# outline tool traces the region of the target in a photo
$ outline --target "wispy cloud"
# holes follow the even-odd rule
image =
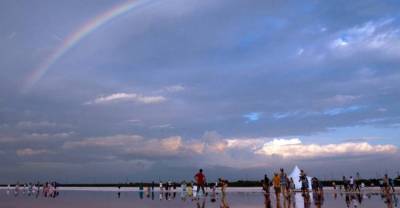
[[[103,104],[117,102],[134,102],[146,104],[153,104],[165,102],[167,100],[165,97],[161,96],[145,96],[140,94],[132,93],[116,93],[109,95],[105,96],[101,96],[91,101],[86,102],[85,104],[89,105],[94,104]]]
[[[36,128],[42,128],[55,127],[58,125],[54,122],[44,121],[22,121],[17,124],[18,129],[19,128],[25,128],[29,129]]]
[[[260,112],[251,112],[246,114],[245,114],[242,116],[246,119],[246,123],[258,121],[261,117],[262,113]]]
[[[329,109],[324,111],[323,113],[324,115],[335,116],[342,114],[347,113],[355,112],[360,110],[363,108],[360,106],[349,106],[351,107],[335,108]]]
[[[390,18],[377,21],[369,21],[364,24],[355,26],[346,30],[340,32],[336,38],[332,41],[330,45],[332,49],[337,50],[346,50],[350,52],[365,50],[383,49],[389,52],[394,52],[398,54],[400,47],[396,47],[400,41],[400,30],[390,25],[394,22],[394,19]]]
[[[167,86],[163,88],[163,91],[170,92],[177,92],[184,91],[185,89],[185,87],[181,85],[170,85],[172,86]]]
[[[24,157],[40,155],[47,154],[51,152],[45,149],[36,149],[26,148],[24,149],[20,149],[16,150],[16,154],[20,157]]]
[[[334,96],[333,96],[322,100],[322,103],[328,105],[343,105],[351,103],[362,97],[359,95],[345,95],[339,94]]]

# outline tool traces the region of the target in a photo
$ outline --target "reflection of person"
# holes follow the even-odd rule
[[[197,208],[205,208],[205,198],[202,202],[201,206],[200,207],[200,203],[198,200],[196,204],[197,206]]]
[[[272,208],[270,196],[269,194],[264,194],[264,200],[265,198],[264,205],[265,203],[265,208]]]
[[[199,193],[200,189],[202,190],[203,194],[205,194],[205,183],[206,179],[202,169],[201,168],[197,174],[196,174],[194,178],[195,178],[197,184],[197,188],[196,193]]]
[[[226,195],[226,193],[224,192],[222,192],[221,203],[220,208],[229,208],[229,206],[227,202]]]

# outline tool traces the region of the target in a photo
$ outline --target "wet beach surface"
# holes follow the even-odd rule
[[[278,204],[274,194],[266,196],[257,189],[234,189],[227,192],[225,198],[220,192],[215,195],[209,194],[205,197],[194,198],[180,192],[140,192],[136,190],[98,189],[61,189],[58,196],[54,197],[45,197],[40,193],[39,195],[20,192],[16,196],[13,191],[8,192],[3,189],[0,192],[0,208],[22,208],[39,207],[44,208],[57,207],[62,208],[66,207],[85,208],[95,207],[100,208],[119,207],[123,208],[128,207],[135,207],[142,208],[149,207],[159,208],[157,207],[169,208],[182,207],[207,208],[228,207],[251,208],[267,207],[286,208],[296,208],[321,207],[328,208],[363,207],[368,208],[391,207],[397,207],[399,194],[392,194],[388,196],[383,195],[374,190],[365,190],[362,194],[350,193],[340,193],[339,191],[327,190],[322,197],[311,193],[309,198],[305,197],[300,193],[296,193],[287,200],[280,199]]]

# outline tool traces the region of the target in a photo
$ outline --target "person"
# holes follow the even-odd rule
[[[267,175],[266,173],[264,176],[264,180],[262,180],[262,187],[265,194],[269,194],[270,192],[270,180]]]
[[[334,190],[335,192],[336,190],[336,182],[334,181],[332,182],[332,186]]]
[[[186,190],[187,186],[186,181],[183,181],[181,184],[181,192],[185,192],[186,194]]]
[[[311,181],[311,185],[312,189],[313,192],[317,192],[319,187],[319,183],[317,178],[315,177],[313,177]]]
[[[213,183],[210,188],[211,188],[211,191],[210,200],[213,204],[214,203],[216,202],[216,189],[218,185],[218,182],[214,183]]]
[[[283,197],[286,197],[287,195],[287,186],[288,184],[287,177],[286,173],[285,173],[283,168],[281,168],[280,171],[280,187]]]
[[[395,179],[390,178],[389,180],[390,186],[392,190],[393,193],[395,193]]]
[[[351,175],[350,177],[349,186],[349,191],[354,191],[355,190],[354,187],[354,179]]]
[[[389,192],[389,185],[390,181],[389,183],[389,178],[387,174],[385,174],[383,180],[382,189],[383,187],[383,192],[388,194]]]
[[[169,190],[169,183],[167,181],[165,184],[165,191],[168,192]]]
[[[155,187],[155,182],[153,181],[152,180],[151,189],[153,192]]]
[[[10,184],[8,184],[6,194],[9,195],[11,190],[11,188]]]
[[[225,194],[226,190],[228,186],[228,181],[223,179],[224,178],[220,178],[218,179],[219,183],[219,184],[221,188],[221,193]]]
[[[279,177],[278,173],[276,173],[274,174],[273,183],[274,190],[275,192],[276,199],[278,202],[280,198],[281,188],[280,175]]]
[[[290,194],[293,194],[294,193],[296,188],[295,185],[293,178],[291,176],[290,181]]]
[[[356,173],[355,187],[355,191],[361,192],[361,177],[359,172]]]
[[[348,190],[348,182],[345,176],[343,176],[342,179],[343,186],[346,193]]]
[[[205,196],[205,183],[206,179],[202,169],[199,169],[199,171],[194,177],[197,184],[197,188],[196,193],[199,193],[200,190],[200,188]]]
[[[306,173],[303,171],[305,170],[301,170],[299,179],[299,183],[300,181],[302,185],[301,189],[303,194],[307,194],[305,193],[309,194],[308,193],[309,184]]]
[[[159,186],[160,192],[164,191],[163,190],[163,185],[162,181],[160,181]]]
[[[187,188],[187,193],[189,197],[192,197],[193,195],[193,187],[192,183],[189,183],[188,187]]]
[[[229,208],[229,206],[226,199],[226,188],[228,185],[228,181],[223,179],[224,178],[219,178],[218,180],[220,184],[221,188],[221,192],[222,196],[221,199],[221,203],[220,207],[223,208]]]

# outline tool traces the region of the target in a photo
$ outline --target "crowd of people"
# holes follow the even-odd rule
[[[139,184],[139,195],[141,199],[148,198],[155,199],[155,189],[158,185],[159,200],[171,200],[176,198],[179,193],[182,200],[190,199],[197,202],[200,207],[199,201],[209,198],[213,204],[220,198],[221,208],[229,208],[226,195],[229,182],[225,179],[221,178],[214,182],[207,182],[206,176],[201,168],[194,176],[192,181],[187,182],[183,181],[179,183],[170,181],[166,182],[160,181],[157,185],[154,181],[150,184]],[[295,206],[296,200],[294,198],[296,192],[300,192],[304,200],[304,207],[310,207],[311,201],[314,201],[316,207],[322,207],[324,200],[324,189],[323,182],[316,177],[308,177],[304,170],[300,170],[300,175],[289,177],[282,167],[280,170],[274,173],[271,180],[266,173],[261,181],[262,187],[264,194],[266,207],[271,207],[271,189],[278,207],[282,201],[284,206],[292,204]],[[364,180],[362,180],[358,172],[355,177],[351,176],[347,179],[344,175],[341,181],[332,183],[334,198],[336,198],[338,193],[344,197],[347,205],[356,207],[361,204],[364,195],[361,190],[365,187]],[[28,183],[22,184],[18,183],[13,186],[8,185],[6,192],[8,195],[13,194],[17,196],[21,194],[39,197],[39,196],[55,198],[59,195],[58,184],[55,182],[47,182],[42,184],[38,182],[36,183]],[[393,203],[397,204],[397,199],[395,195],[395,182],[386,174],[379,182],[382,197],[388,205]],[[341,192],[336,192],[338,184]],[[122,195],[118,190],[118,198]],[[374,186],[373,183],[368,185]],[[119,185],[118,189],[122,188]]]
[[[218,194],[221,193],[220,201],[221,203],[220,208],[229,208],[226,197],[226,192],[228,185],[228,181],[222,178],[218,178],[216,182],[207,183],[205,175],[201,169],[194,175],[194,181],[187,182],[183,181],[180,183],[169,181],[164,184],[161,180],[159,183],[159,200],[172,200],[176,198],[178,193],[180,193],[180,198],[185,201],[185,200],[190,199],[193,201],[200,201],[201,197],[203,202],[201,207],[204,207],[205,199],[208,195],[212,203],[217,202]],[[142,199],[146,198],[150,198],[154,200],[155,196],[154,190],[155,188],[155,182],[152,182],[150,185],[146,186],[143,184],[139,184],[139,197]],[[217,193],[217,188],[221,190]],[[120,197],[120,192],[118,192],[118,197]],[[201,203],[197,202],[199,207]]]
[[[54,181],[55,182],[46,182],[42,184],[40,182],[34,183],[28,183],[20,184],[18,181],[12,188],[11,185],[7,185],[6,194],[8,195],[12,194],[16,196],[21,195],[19,194],[38,197],[41,195],[44,197],[49,197],[54,198],[58,196],[59,195],[59,191],[57,189],[58,184]]]

